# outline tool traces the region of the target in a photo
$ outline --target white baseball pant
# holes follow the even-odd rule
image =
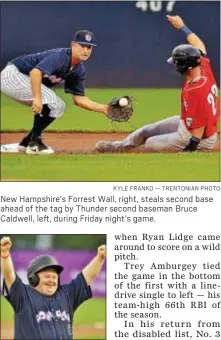
[[[1,91],[6,95],[22,103],[27,105],[32,106],[33,99],[33,95],[30,82],[30,77],[20,72],[16,66],[10,63],[1,71]],[[53,118],[58,118],[64,113],[66,104],[55,94],[56,93],[42,84],[41,86],[42,98],[42,105],[47,104],[50,110],[49,116]]]
[[[116,150],[121,150],[128,149],[139,146],[144,144],[146,152],[177,152],[182,151],[189,143],[190,139],[192,135],[186,128],[184,122],[180,118],[180,116],[174,116],[166,119],[149,124],[144,126],[127,136],[124,140],[120,141],[113,142],[111,146],[116,147]],[[202,139],[198,147],[199,150],[210,151],[214,147],[217,138],[217,134],[215,134],[210,137],[205,139]]]

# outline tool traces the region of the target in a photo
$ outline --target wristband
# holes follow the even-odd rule
[[[194,33],[185,25],[179,30],[184,33],[187,38],[190,34]]]
[[[200,143],[200,139],[196,137],[192,136],[190,139],[189,144],[185,147],[184,151],[188,151],[192,152],[197,150],[198,144]]]
[[[7,256],[2,256],[1,254],[1,258],[4,259],[8,258],[10,255],[10,254],[9,252]]]

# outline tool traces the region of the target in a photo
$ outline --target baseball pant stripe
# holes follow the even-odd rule
[[[9,64],[1,73],[1,91],[5,94],[23,103],[27,104],[31,106],[33,101],[33,96],[30,81],[30,77],[21,73],[13,64]],[[63,114],[65,110],[65,103],[51,90],[42,84],[41,88],[42,94],[42,103],[48,105],[51,111],[49,115],[53,118],[57,118]]]

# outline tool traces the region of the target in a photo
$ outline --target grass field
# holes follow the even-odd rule
[[[35,157],[31,156],[14,154],[3,156],[1,164],[1,179],[5,181],[15,180],[32,181],[219,181],[219,153],[208,154],[204,153],[194,153],[192,154],[127,154],[121,155],[117,154],[105,155],[55,155]],[[62,90],[58,90],[58,95],[63,98],[67,105],[66,113],[50,127],[47,131],[88,131],[93,132],[98,131],[102,132],[121,131],[127,132],[132,131],[141,126],[173,115],[179,114],[180,90],[170,89],[113,89],[109,90],[91,89],[86,92],[91,99],[103,103],[109,102],[110,98],[129,93],[136,98],[135,107],[136,111],[130,123],[117,124],[116,128],[102,115],[84,110],[74,106],[70,95],[65,95]],[[32,115],[29,108],[21,105],[2,95],[1,108],[1,131],[20,131],[29,130],[32,124]]]
[[[105,299],[96,299],[94,298],[82,304],[77,310],[75,314],[74,323],[74,328],[80,328],[89,327],[97,329],[103,327],[103,334],[105,334],[106,320],[106,306]],[[4,332],[4,325],[9,325],[10,323],[13,328],[13,311],[10,305],[5,298],[1,297],[1,332]],[[83,336],[84,337],[78,336],[77,339],[106,339],[105,335],[91,335],[87,337]]]

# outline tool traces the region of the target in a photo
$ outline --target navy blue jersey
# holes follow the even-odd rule
[[[88,299],[92,297],[91,288],[87,284],[82,273],[81,273],[73,280],[67,284],[61,285],[53,296],[46,296],[40,293],[30,286],[23,283],[20,278],[16,275],[16,279],[8,293],[5,283],[4,287],[6,290],[6,299],[9,301],[13,308],[15,313],[15,333],[14,340],[32,340],[73,339],[72,322],[73,324],[73,315],[78,306]]]
[[[64,82],[64,86],[65,92],[70,94],[84,96],[84,90],[85,68],[81,62],[76,65],[72,70],[71,68],[71,48],[60,48],[46,51],[39,53],[21,56],[10,61],[24,74],[28,75],[32,69],[36,68],[43,72],[44,76],[42,82],[45,86],[51,87],[63,82]]]

